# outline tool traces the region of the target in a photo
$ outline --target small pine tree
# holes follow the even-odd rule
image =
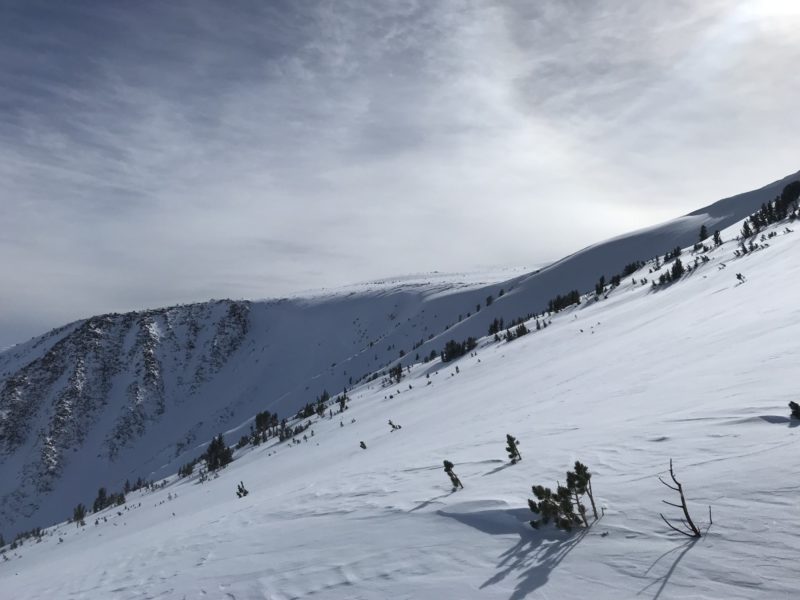
[[[366,449],[367,447],[365,443],[366,442],[361,441],[360,444],[359,444],[362,449]]]
[[[325,401],[321,399],[323,398],[318,398],[316,402],[315,410],[316,414],[320,417],[324,416],[326,408],[326,406]]]
[[[723,242],[719,230],[716,230],[714,234],[713,240],[716,247],[717,246],[721,246]]]
[[[685,270],[683,265],[679,258],[676,258],[671,270],[671,277],[673,281],[677,280],[684,274]]]
[[[800,406],[799,404],[793,401],[789,401],[789,406],[791,410],[791,414],[792,418],[796,419],[800,419]]]
[[[99,488],[97,496],[93,504],[93,512],[96,513],[103,509],[108,505],[108,500],[106,488],[102,487]]]
[[[453,486],[453,492],[460,488],[463,489],[463,485],[458,477],[453,470],[454,468],[454,464],[448,460],[444,460],[444,470],[449,477],[451,482]]]
[[[510,434],[507,434],[507,443],[506,450],[508,454],[511,464],[515,464],[519,461],[521,461],[521,455],[518,449],[519,441]]]
[[[193,472],[195,461],[191,461],[183,465],[178,469],[178,474],[180,478],[191,476]]]
[[[591,474],[586,466],[578,461],[576,461],[572,472],[567,472],[567,487],[574,490],[578,497],[585,495],[589,497],[593,512],[594,519],[597,520],[598,516],[593,496],[591,484]]]
[[[249,492],[245,487],[242,481],[238,484],[236,495],[237,493],[237,497],[242,498],[248,495],[250,493]]]
[[[573,527],[580,524],[580,518],[574,511],[571,491],[567,487],[559,485],[555,494],[551,489],[541,486],[533,486],[532,491],[538,502],[531,499],[528,501],[530,510],[541,517],[530,521],[531,526],[537,530],[541,524],[547,524],[552,520],[557,527],[566,531],[571,531]]]
[[[73,510],[73,520],[76,524],[76,527],[85,526],[86,507],[80,502]]]
[[[390,368],[389,373],[390,379],[394,380],[397,384],[400,382],[403,376],[403,368],[401,363],[398,364]]]
[[[705,224],[703,224],[700,229],[699,237],[699,241],[701,242],[706,239],[708,238],[708,233],[707,228]]]
[[[753,233],[747,220],[746,219],[742,227],[741,232],[742,237],[746,239],[750,237],[754,234]]]
[[[204,456],[209,471],[215,471],[226,466],[233,460],[233,455],[232,451],[225,443],[221,433],[217,437],[213,438],[208,447]]]
[[[541,524],[553,521],[557,527],[569,531],[575,526],[582,524],[586,527],[590,526],[586,517],[586,509],[581,500],[584,495],[589,495],[595,520],[599,519],[591,490],[591,474],[586,466],[576,460],[574,471],[568,471],[566,475],[566,486],[558,485],[556,492],[542,486],[533,486],[532,490],[538,501],[529,500],[529,506],[532,511],[540,515],[540,519],[531,521],[531,525],[536,529]]]
[[[595,287],[595,296],[599,298],[599,296],[603,295],[605,286],[605,276],[603,275],[596,284]]]

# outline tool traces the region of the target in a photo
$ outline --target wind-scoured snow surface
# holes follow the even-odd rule
[[[324,391],[336,394],[365,375],[383,369],[403,353],[404,366],[442,348],[447,340],[483,336],[494,318],[512,319],[544,310],[550,297],[576,289],[588,292],[601,274],[609,277],[631,261],[649,259],[674,247],[693,244],[702,223],[712,231],[736,222],[777,195],[793,175],[758,190],[723,200],[679,219],[595,245],[531,273],[500,272],[493,274],[429,275],[390,279],[306,297],[256,302],[227,300],[129,313],[104,315],[76,322],[0,353],[0,532],[9,538],[19,531],[58,522],[98,487],[120,489],[126,479],[163,477],[199,454],[212,436],[224,431],[230,443],[246,432],[254,413],[267,409],[287,418]]]
[[[765,230],[778,234],[744,257],[736,257],[734,240],[708,252],[706,261],[673,285],[657,290],[639,281],[655,277],[646,267],[596,303],[591,299],[555,315],[550,326],[509,343],[482,338],[475,354],[444,365],[437,361],[414,366],[399,384],[383,388],[379,380],[352,388],[350,408],[333,419],[313,417],[306,441],[244,448],[219,476],[206,482],[170,476],[162,490],[129,494],[126,506],[88,516],[85,528],[65,523],[48,529],[40,542],[27,541],[0,561],[0,589],[7,598],[221,598],[282,600],[292,598],[507,598],[786,598],[797,597],[796,559],[800,552],[800,465],[796,459],[800,430],[789,417],[787,402],[798,399],[796,380],[799,343],[800,233],[786,231],[786,223]],[[590,466],[595,495],[605,515],[589,529],[566,534],[549,527],[532,530],[527,502],[533,484],[555,485],[577,459]],[[665,475],[671,458],[703,538],[691,541],[666,528],[658,513],[677,518],[680,512],[660,501],[678,499],[657,480]],[[324,326],[299,312],[275,342]],[[503,451],[507,432],[521,440],[522,463],[510,466]],[[452,461],[466,489],[452,493],[442,460]],[[251,493],[241,500],[234,493],[241,480]],[[736,224],[722,234],[731,241],[739,229]],[[62,500],[62,513],[70,513],[73,500]],[[295,359],[314,360],[313,348]],[[52,336],[65,340],[76,326]],[[82,490],[82,501],[90,503],[90,490]],[[392,433],[388,419],[403,427]],[[688,250],[682,262],[695,265]]]

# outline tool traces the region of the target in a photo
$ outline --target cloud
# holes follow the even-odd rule
[[[71,319],[96,313],[217,297],[263,297],[401,273],[542,262],[618,233],[682,214],[724,196],[762,185],[799,168],[790,134],[797,127],[800,82],[790,76],[800,57],[794,35],[799,15],[776,0],[740,2],[473,2],[348,2],[145,2],[134,5],[8,2],[0,28],[0,224],[0,307],[0,347]]]

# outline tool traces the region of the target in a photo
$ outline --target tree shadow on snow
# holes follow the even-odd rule
[[[413,512],[420,510],[437,501],[446,498],[456,492],[452,491],[438,496],[437,496],[422,502],[413,508],[408,511]]]
[[[645,573],[646,577],[654,567],[663,559],[667,556],[677,551],[681,551],[676,556],[669,568],[663,576],[656,579],[637,593],[639,596],[655,585],[660,584],[652,600],[658,600],[663,592],[678,565],[685,555],[697,542],[699,538],[694,538],[688,540],[679,546],[671,549],[657,558]]]
[[[512,463],[508,463],[504,464],[482,475],[483,477],[487,476],[492,475],[499,472],[512,466]]]
[[[550,574],[569,553],[587,534],[590,530],[584,529],[571,533],[562,532],[551,525],[545,526],[538,530],[533,529],[529,524],[532,514],[528,508],[506,509],[484,510],[466,513],[450,513],[443,511],[437,511],[439,515],[451,518],[491,535],[503,535],[518,534],[520,539],[513,546],[501,554],[496,573],[481,585],[480,589],[495,585],[510,575],[517,573],[517,585],[509,600],[520,600],[544,585],[548,580]]]
[[[766,423],[778,425],[786,425],[790,428],[794,428],[800,425],[800,419],[793,418],[781,415],[757,415],[728,421],[725,423],[734,425],[751,424],[759,424]]]
[[[792,418],[784,416],[772,415],[762,415],[757,418],[768,423],[775,424],[787,424],[789,428],[797,427],[800,423],[799,419]]]

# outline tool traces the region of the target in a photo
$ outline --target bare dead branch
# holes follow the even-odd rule
[[[692,534],[682,530],[678,528],[673,525],[665,518],[663,514],[659,513],[661,517],[667,525],[672,529],[677,532],[688,537],[697,537]]]
[[[675,486],[669,484],[659,477],[659,481],[667,487],[679,494],[680,500],[680,504],[675,503],[664,500],[661,501],[667,505],[682,509],[685,518],[680,519],[681,523],[685,529],[684,530],[675,526],[666,519],[662,513],[660,515],[670,528],[688,537],[693,537],[697,538],[701,537],[701,533],[692,520],[690,516],[681,484],[677,479],[674,473],[672,459],[670,459],[670,465],[669,470],[670,476]],[[709,520],[710,518],[710,506],[709,508]]]
[[[590,479],[588,483],[588,488],[587,490],[590,501],[592,508],[595,520],[599,519],[593,495],[591,483]]]
[[[679,489],[667,483],[660,477],[658,477],[659,481],[664,485],[670,489],[671,489],[677,492]]]

